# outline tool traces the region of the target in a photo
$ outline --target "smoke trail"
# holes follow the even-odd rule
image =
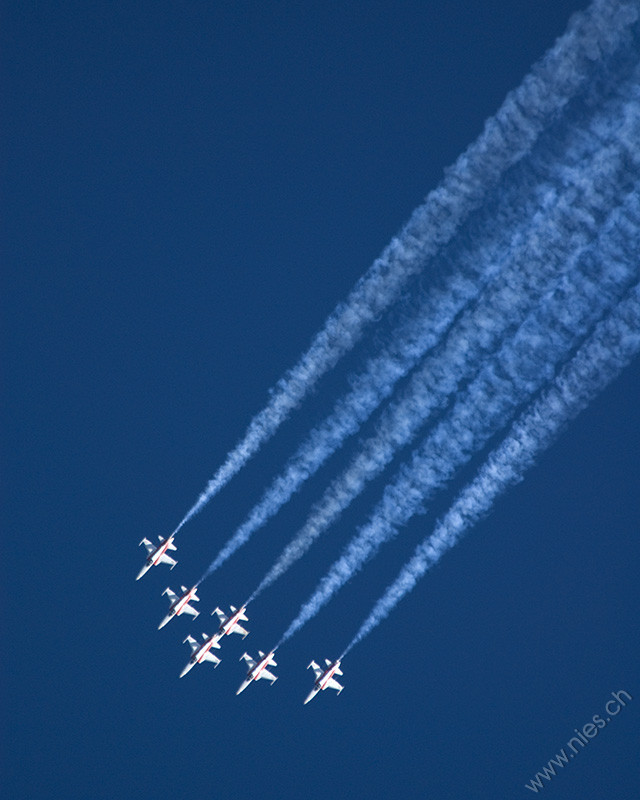
[[[586,407],[622,370],[640,350],[640,285],[636,285],[608,318],[602,321],[589,339],[560,373],[549,389],[518,419],[501,445],[492,452],[474,480],[462,491],[446,515],[438,522],[433,533],[417,547],[414,555],[377,602],[344,652],[343,657],[387,616],[425,573],[449,549],[489,510],[497,498],[510,486],[518,482],[540,454],[553,443],[565,425]]]
[[[637,193],[630,193],[624,206],[615,214],[615,222],[610,233],[599,241],[596,252],[590,251],[581,258],[577,268],[562,279],[561,284],[523,324],[512,341],[504,344],[497,357],[488,361],[457,402],[449,416],[440,422],[407,464],[401,468],[395,481],[386,488],[368,523],[359,531],[327,573],[280,640],[282,644],[319,611],[335,593],[396,530],[418,511],[426,500],[513,418],[520,405],[527,401],[552,377],[556,365],[564,361],[601,315],[618,300],[631,281],[637,280],[637,255],[640,244],[640,199]]]
[[[464,351],[464,341],[465,325],[459,331],[462,346],[457,355],[459,363],[461,353],[464,358],[461,364],[452,363],[449,367],[443,358],[442,367],[437,365],[431,372],[430,390],[421,397],[419,391],[413,391],[414,403],[409,402],[409,407],[401,405],[396,407],[397,414],[387,416],[387,423],[377,436],[370,439],[364,450],[338,479],[334,481],[320,503],[315,506],[312,515],[265,576],[251,597],[252,600],[283,575],[309,548],[318,537],[338,518],[340,514],[364,487],[365,482],[381,471],[390,460],[394,451],[415,432],[423,418],[433,410],[440,408],[446,398],[452,394],[465,372],[470,373],[472,365],[476,370],[480,356],[478,343],[470,339],[468,352]],[[488,331],[486,325],[482,332],[486,337],[483,343],[499,334],[501,326],[494,323],[494,331]],[[496,309],[504,309],[506,319],[509,309],[496,302]],[[506,286],[502,297],[507,298],[512,286]],[[521,294],[515,296],[520,300],[524,298]],[[391,422],[397,423],[395,429]],[[502,298],[497,296],[496,301]]]
[[[387,409],[378,426],[377,434],[368,440],[351,464],[331,485],[301,531],[287,547],[252,595],[252,599],[276,580],[299,558],[362,490],[367,482],[382,471],[399,447],[407,443],[430,414],[442,408],[464,378],[469,378],[479,368],[482,358],[497,346],[509,325],[519,323],[564,260],[564,270],[576,269],[575,262],[583,250],[584,241],[593,236],[612,197],[611,186],[607,192],[605,178],[630,169],[628,148],[624,145],[615,159],[611,150],[600,150],[597,157],[598,167],[591,179],[580,175],[581,196],[579,203],[574,192],[569,192],[570,205],[558,204],[554,214],[542,216],[540,228],[532,230],[533,248],[517,243],[519,249],[515,263],[516,278],[504,284],[496,294],[487,298],[490,308],[481,303],[453,330],[441,351],[429,358],[413,377],[402,399]],[[626,132],[631,144],[640,136],[639,108],[635,107],[635,122],[631,126],[632,114],[623,125],[617,117],[610,118],[609,124],[618,134]],[[620,219],[620,210],[612,214],[613,222]],[[597,243],[584,252],[597,253]],[[636,163],[630,174],[638,173],[640,166]],[[605,225],[601,234],[605,236],[608,229]]]
[[[418,317],[407,322],[389,347],[369,362],[365,371],[355,379],[353,391],[338,403],[332,415],[308,437],[240,527],[230,537],[199,581],[213,573],[263,525],[350,435],[354,433],[424,352],[434,347],[464,305],[475,299],[478,305],[463,313],[445,346],[425,362],[411,384],[406,396],[428,396],[429,404],[413,399],[397,405],[383,417],[379,434],[369,441],[355,463],[332,485],[308,523],[276,565],[257,593],[278,578],[309,546],[392,457],[395,451],[412,437],[429,413],[442,407],[458,383],[474,369],[483,355],[494,350],[507,329],[520,323],[529,307],[540,295],[551,278],[572,262],[567,260],[592,238],[623,184],[627,187],[638,164],[633,143],[640,134],[637,109],[618,98],[630,92],[626,83],[587,125],[564,132],[571,143],[558,164],[558,145],[543,155],[537,154],[535,168],[516,176],[514,193],[501,198],[500,212],[481,221],[484,234],[473,246],[454,253],[457,272],[446,280],[444,289],[424,298]],[[481,293],[498,280],[497,294]],[[415,407],[410,423],[406,407],[408,401]],[[509,241],[506,231],[518,221],[515,232]]]
[[[338,305],[301,359],[276,385],[267,406],[253,418],[243,438],[231,452],[174,531],[178,532],[242,467],[269,438],[318,381],[360,339],[366,326],[397,300],[407,280],[422,269],[438,248],[450,240],[467,215],[479,206],[490,189],[496,185],[504,171],[521,159],[531,148],[540,134],[571,100],[597,77],[599,69],[630,41],[629,29],[639,15],[633,2],[620,3],[613,0],[596,0],[591,7],[571,19],[567,31],[532,70],[520,87],[509,94],[497,114],[486,122],[483,132],[447,172],[441,184],[412,215],[407,224],[358,282],[346,301]]]

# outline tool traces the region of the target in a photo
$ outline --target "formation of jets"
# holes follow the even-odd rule
[[[212,636],[203,632],[201,641],[188,634],[183,643],[189,643],[191,655],[179,678],[183,677],[197,664],[209,662],[216,667],[221,663],[221,659],[213,653],[211,649],[220,649],[220,639],[235,632],[245,638],[249,632],[239,623],[248,621],[245,605],[238,609],[231,604],[229,615],[217,606],[210,614],[218,616],[219,628]],[[263,678],[269,680],[273,684],[278,678],[268,668],[277,666],[274,656],[275,650],[266,654],[259,650],[257,659],[252,658],[246,651],[239,659],[246,662],[248,669],[246,677],[237,691],[237,695],[243,692],[251,683]],[[187,614],[196,617],[201,613],[190,604],[199,601],[197,594],[197,584],[190,589],[181,585],[181,595],[177,594],[168,586],[161,595],[168,595],[170,603],[168,612],[159,625],[159,630],[175,617]],[[178,563],[166,551],[176,551],[173,534],[165,538],[159,536],[159,544],[155,545],[145,537],[140,543],[145,545],[147,556],[143,567],[135,579],[139,580],[151,567],[164,563],[169,564],[171,569]],[[332,661],[325,659],[326,668],[322,668],[313,660],[307,668],[314,668],[315,682],[312,690],[304,701],[305,706],[319,692],[329,688],[336,689],[339,694],[344,687],[335,680],[334,676],[341,676],[340,660]]]

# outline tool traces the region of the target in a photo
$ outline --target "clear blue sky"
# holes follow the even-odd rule
[[[143,558],[140,539],[170,533],[266,399],[268,390],[296,360],[325,319],[499,105],[585,3],[562,0],[276,3],[207,2],[15,3],[4,9],[2,26],[3,158],[3,627],[2,796],[12,798],[400,798],[497,798],[529,795],[523,785],[620,689],[634,696],[629,705],[542,794],[551,798],[639,798],[640,686],[638,631],[640,364],[634,363],[573,425],[494,511],[343,664],[345,691],[301,706],[312,680],[308,661],[337,656],[430,522],[421,518],[278,654],[280,680],[233,695],[244,674],[240,653],[271,648],[366,510],[364,505],[345,515],[338,531],[252,607],[249,639],[226,642],[217,671],[206,665],[177,680],[189,650],[180,642],[189,631],[212,631],[211,608],[243,601],[300,522],[319,488],[306,489],[243,552],[200,588],[202,616],[193,626],[181,618],[156,631],[167,606],[161,590],[195,581],[306,431],[344,385],[332,377],[239,477],[183,531],[174,572],[159,568],[135,583]]]

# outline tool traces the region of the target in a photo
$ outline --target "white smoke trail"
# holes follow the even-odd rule
[[[356,535],[333,565],[282,637],[281,644],[317,613],[357,570],[414,514],[421,509],[424,502],[513,418],[519,406],[528,401],[553,376],[556,365],[562,363],[603,313],[617,302],[631,281],[637,281],[637,254],[640,248],[640,196],[633,191],[615,215],[615,221],[607,235],[599,239],[597,249],[585,253],[576,268],[563,277],[561,284],[522,325],[513,340],[505,343],[496,357],[486,362],[478,376],[461,395],[449,416],[439,423],[385,491],[369,521]]]
[[[629,30],[638,17],[637,3],[596,0],[585,12],[573,16],[566,32],[525,78],[520,87],[509,94],[497,114],[487,122],[481,135],[447,172],[441,184],[412,215],[407,224],[357,284],[345,302],[338,305],[299,362],[275,385],[268,405],[253,418],[243,438],[231,452],[174,531],[178,532],[242,467],[275,432],[279,426],[326,372],[360,339],[366,326],[397,300],[407,280],[421,269],[441,246],[449,241],[468,214],[480,206],[488,191],[495,186],[504,172],[528,152],[540,134],[562,111],[569,101],[594,81],[600,67],[630,40]]]
[[[599,323],[594,332],[540,398],[518,419],[503,442],[491,453],[473,481],[463,490],[444,517],[438,522],[433,533],[417,547],[414,555],[372,609],[341,658],[383,621],[407,593],[412,590],[419,579],[483,516],[488,512],[495,501],[507,488],[521,480],[525,472],[542,452],[552,444],[567,423],[581,412],[622,370],[640,351],[640,285],[636,285],[608,318]]]
[[[387,410],[378,426],[377,434],[368,440],[352,463],[331,485],[303,527],[286,548],[252,595],[253,599],[282,575],[301,557],[328,526],[334,523],[341,513],[363,489],[367,481],[379,474],[400,447],[408,442],[429,415],[443,407],[464,379],[468,379],[479,367],[483,359],[499,342],[508,324],[521,321],[545,285],[545,279],[557,268],[556,259],[566,259],[565,269],[572,267],[582,251],[579,245],[603,221],[600,213],[609,199],[602,193],[603,206],[576,204],[570,209],[558,206],[559,216],[565,223],[558,225],[553,216],[546,220],[546,235],[539,237],[545,248],[534,258],[531,249],[523,248],[520,254],[522,271],[519,277],[525,279],[528,268],[539,277],[539,284],[534,279],[529,287],[518,281],[508,282],[494,295],[489,298],[496,314],[494,318],[481,303],[468,318],[469,326],[463,318],[438,356],[429,358],[413,378],[403,398]],[[594,184],[601,192],[604,185],[596,178]],[[613,220],[619,219],[620,211],[612,213]],[[635,135],[640,136],[640,126]]]
[[[463,306],[475,297],[478,304],[462,314],[447,342],[425,361],[400,400],[383,416],[378,433],[366,443],[359,457],[331,486],[309,520],[257,590],[257,594],[287,570],[364,487],[391,459],[397,449],[408,442],[429,414],[441,408],[463,378],[468,377],[484,355],[493,352],[508,329],[518,325],[552,278],[569,265],[592,238],[622,189],[640,169],[633,142],[640,138],[640,119],[637,104],[627,98],[637,90],[637,74],[588,123],[564,134],[574,141],[561,156],[556,145],[544,159],[538,154],[533,176],[518,175],[518,196],[507,195],[502,203],[510,209],[482,221],[487,236],[456,255],[456,274],[448,277],[446,289],[424,299],[419,317],[408,322],[395,340],[355,379],[353,391],[338,403],[333,414],[309,436],[234,534],[230,537],[199,581],[211,575],[259,529],[366,419],[423,352],[434,346]],[[481,292],[497,281],[496,293]],[[515,232],[509,240],[507,232],[516,221]]]

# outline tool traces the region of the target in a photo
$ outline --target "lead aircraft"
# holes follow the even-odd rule
[[[230,607],[230,614],[227,616],[220,608],[216,607],[212,613],[218,615],[220,622],[219,632],[220,636],[236,633],[240,634],[245,638],[249,632],[238,624],[239,620],[248,621],[248,618],[245,613],[246,605],[238,610],[232,604]]]
[[[263,678],[269,679],[272,685],[278,678],[266,668],[269,666],[277,666],[273,656],[275,651],[271,651],[266,657],[262,651],[258,651],[260,661],[255,660],[245,652],[240,658],[240,660],[245,660],[249,667],[246,679],[243,682],[235,694],[239,695],[253,681]]]
[[[191,648],[192,654],[187,664],[180,674],[180,678],[187,674],[196,664],[206,661],[212,662],[216,668],[222,660],[210,652],[211,648],[220,648],[218,641],[221,636],[217,633],[211,636],[203,632],[202,636],[204,640],[202,644],[189,634],[183,642],[189,642]]]
[[[166,625],[174,616],[178,616],[184,613],[197,617],[200,612],[190,605],[191,600],[197,602],[201,599],[196,596],[197,585],[188,590],[185,586],[181,586],[182,595],[178,596],[168,586],[161,595],[168,594],[171,604],[167,614],[158,627],[159,630]]]
[[[319,691],[329,688],[336,689],[340,693],[344,687],[334,679],[334,675],[343,675],[340,666],[341,662],[339,659],[333,662],[325,658],[326,669],[323,670],[316,662],[312,660],[306,669],[313,668],[316,678],[314,686],[312,690],[304,701],[304,705],[311,701]]]
[[[135,579],[138,580],[153,566],[163,563],[167,563],[171,565],[171,570],[177,564],[176,560],[166,554],[168,549],[174,551],[178,549],[173,542],[174,536],[173,534],[165,539],[161,536],[159,536],[160,543],[156,546],[147,538],[143,538],[139,544],[140,545],[144,544],[148,554],[148,556],[143,567]]]

